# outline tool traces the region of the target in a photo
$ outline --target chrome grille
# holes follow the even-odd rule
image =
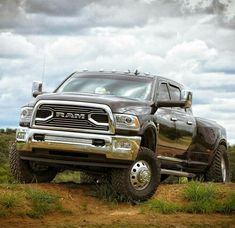
[[[44,128],[60,130],[66,130],[66,129],[74,131],[89,131],[93,132],[97,131],[108,132],[110,131],[109,122],[110,116],[103,106],[103,105],[96,105],[99,106],[95,108],[96,104],[91,104],[90,107],[87,103],[71,102],[63,102],[55,101],[54,103],[50,103],[41,101],[40,104],[38,104],[34,113],[33,126],[39,128]]]

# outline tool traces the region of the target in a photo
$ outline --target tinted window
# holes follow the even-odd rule
[[[170,90],[171,100],[175,101],[179,101],[180,99],[180,89],[179,88],[172,85],[170,85]]]
[[[160,85],[159,94],[159,100],[163,101],[170,100],[170,98],[168,88],[166,83],[164,83]]]

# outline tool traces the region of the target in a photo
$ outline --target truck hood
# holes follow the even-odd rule
[[[136,114],[140,115],[146,114],[150,114],[152,109],[153,102],[147,101],[141,101],[129,98],[120,97],[111,95],[90,94],[70,93],[52,93],[48,94],[44,94],[37,96],[37,97],[33,102],[29,104],[29,106],[33,106],[40,100],[49,100],[70,101],[90,103],[104,104],[108,105],[111,109],[113,113],[127,113],[136,115]]]

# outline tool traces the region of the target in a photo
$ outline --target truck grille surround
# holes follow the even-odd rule
[[[82,102],[60,101],[39,101],[35,107],[33,114],[32,123],[32,127],[37,128],[46,129],[63,130],[76,131],[95,132],[114,133],[113,120],[113,116],[111,110],[107,105],[88,103]]]

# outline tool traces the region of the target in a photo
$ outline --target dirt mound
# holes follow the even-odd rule
[[[51,193],[59,194],[61,203],[67,212],[61,213],[57,212],[46,215],[39,219],[33,219],[19,214],[13,216],[0,217],[0,228],[11,227],[20,227],[29,228],[44,227],[71,227],[102,227],[140,227],[144,226],[161,227],[205,227],[235,227],[235,215],[209,214],[187,214],[185,213],[167,214],[166,215],[154,212],[143,213],[143,204],[137,205],[133,205],[129,203],[118,203],[107,202],[98,199],[92,196],[92,186],[69,184],[32,184],[28,185],[20,185],[21,188],[31,187]],[[153,198],[166,200],[172,202],[183,202],[182,191],[185,185],[161,185]],[[221,192],[231,191],[235,191],[235,184],[217,184]],[[5,188],[0,188],[0,194],[5,194],[8,190]]]

